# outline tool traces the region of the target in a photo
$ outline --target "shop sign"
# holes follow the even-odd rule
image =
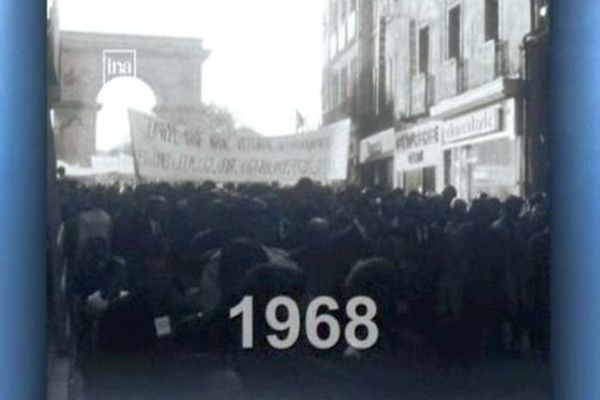
[[[394,133],[393,129],[388,129],[388,130],[378,133],[361,141],[360,146],[360,162],[362,163],[379,159],[391,156],[394,154]]]
[[[442,155],[441,142],[442,138],[441,133],[441,123],[438,121],[431,121],[414,126],[405,130],[397,132],[396,137],[396,170],[410,170],[426,166],[435,166],[440,165]]]
[[[454,142],[476,136],[500,131],[502,128],[502,108],[499,104],[470,114],[447,121],[443,125],[441,129],[444,143]]]
[[[404,131],[399,132],[396,139],[396,148],[397,150],[406,152],[415,149],[420,149],[440,142],[440,134],[439,125],[436,121],[435,123],[426,124]]]

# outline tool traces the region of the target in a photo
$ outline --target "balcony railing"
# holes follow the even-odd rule
[[[420,74],[412,78],[410,96],[409,95],[410,105],[410,115],[413,116],[424,114],[426,113],[428,108],[436,102],[436,92],[435,77],[431,74]]]
[[[508,73],[508,47],[506,41],[489,41],[477,48],[471,60],[471,64],[469,74],[469,81],[468,88],[473,88],[489,82],[499,77],[504,76]]]
[[[508,41],[496,41],[495,52],[495,78],[505,76],[509,74],[509,64],[508,45]]]
[[[460,59],[456,61],[456,94],[460,94],[468,90],[469,84],[469,61],[465,59]]]
[[[435,104],[436,99],[435,98],[436,94],[435,89],[436,91],[435,82],[435,76],[429,74],[426,76],[425,89],[425,97],[426,95],[425,102],[427,107],[429,107]]]

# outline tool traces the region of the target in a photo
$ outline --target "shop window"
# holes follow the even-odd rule
[[[430,45],[429,36],[429,27],[425,27],[419,30],[419,73],[427,74],[429,70],[429,49]]]
[[[451,150],[448,150],[444,151],[444,185],[447,186],[451,185],[452,158],[452,154]]]
[[[461,6],[455,6],[449,10],[448,15],[448,59],[459,59],[460,57],[461,18],[460,16],[461,10]]]
[[[486,193],[490,196],[503,199],[510,194],[519,194],[517,146],[516,141],[504,138],[456,148],[451,150],[452,156],[450,172],[451,183],[458,189],[459,197],[469,200],[477,196],[481,193]]]
[[[497,41],[499,38],[499,0],[486,0],[485,7],[485,41]]]
[[[423,193],[427,194],[428,193],[436,193],[436,167],[427,167],[423,168],[423,172],[422,189]]]
[[[383,162],[385,162],[385,179],[384,186],[390,188],[394,186],[394,158],[390,158]]]
[[[403,176],[404,190],[407,194],[413,191],[421,193],[423,188],[423,174],[421,169],[410,171],[404,172]]]

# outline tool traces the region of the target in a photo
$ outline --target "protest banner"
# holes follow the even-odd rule
[[[129,109],[129,119],[137,173],[143,180],[155,180],[175,182],[212,180],[218,182],[278,182],[284,185],[295,184],[301,177],[307,177],[324,183],[346,179],[349,145],[350,121],[346,120],[324,127],[316,131],[279,137],[266,137],[238,135],[229,137],[208,134],[188,127],[183,128],[150,115]]]

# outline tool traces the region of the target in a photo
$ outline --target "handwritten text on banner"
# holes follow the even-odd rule
[[[324,127],[315,132],[276,137],[233,136],[229,137],[207,135],[192,129],[182,129],[170,123],[130,109],[129,114],[130,127],[138,172],[142,178],[153,180],[182,181],[196,181],[211,180],[223,182],[278,182],[282,184],[293,184],[303,177],[325,182],[346,179],[349,143],[350,121],[346,120]]]

